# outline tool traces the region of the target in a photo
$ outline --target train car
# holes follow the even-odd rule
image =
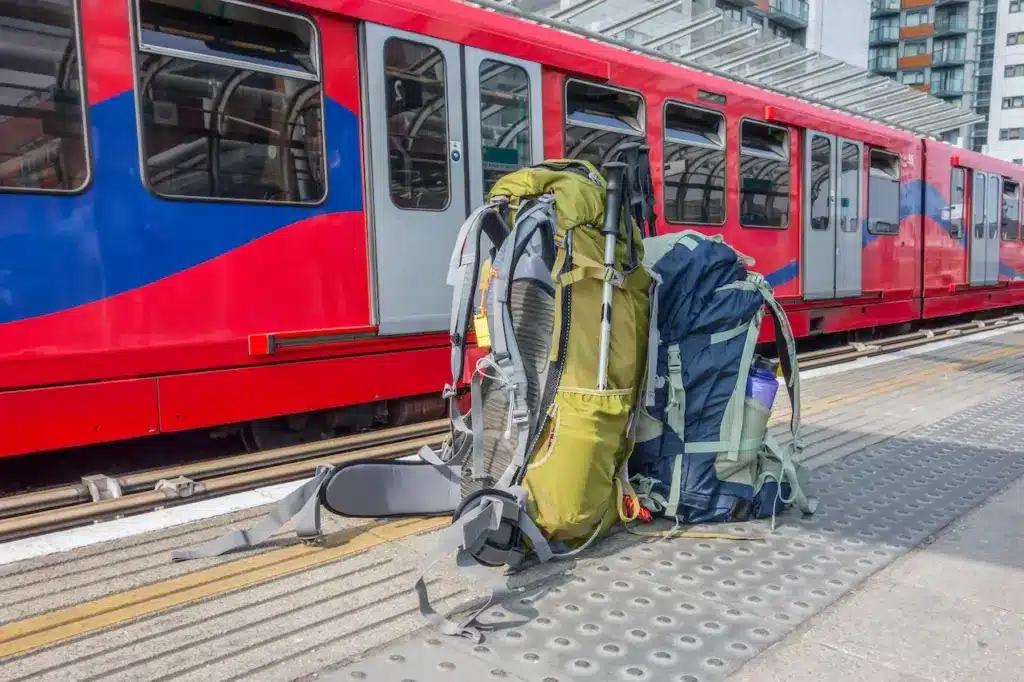
[[[923,199],[923,211],[925,230],[923,317],[933,318],[1024,304],[1024,245],[1021,233],[1021,187],[1024,182],[1024,167],[928,139],[925,143],[925,185]]]
[[[635,51],[477,6],[446,0],[0,0],[0,57],[9,79],[0,92],[0,423],[0,456],[226,424],[244,424],[255,448],[350,428],[439,415],[438,393],[449,379],[447,327],[451,293],[445,279],[453,238],[464,218],[500,174],[547,157],[575,156],[602,164],[623,141],[648,140],[663,231],[696,229],[720,234],[756,261],[783,301],[799,336],[914,321],[928,308],[926,265],[934,227],[922,210],[928,143],[914,134]],[[1024,255],[1004,244],[1006,261],[1024,268]]]

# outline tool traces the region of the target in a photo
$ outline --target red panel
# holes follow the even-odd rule
[[[1024,288],[1015,288],[1000,287],[978,290],[972,290],[952,295],[932,297],[925,300],[923,313],[923,317],[928,319],[1012,306],[1024,305]]]
[[[330,14],[315,16],[321,35],[325,95],[360,116],[361,106],[358,73],[358,37],[355,23]]]
[[[6,392],[0,392],[0,457],[144,436],[158,433],[156,381],[152,379],[131,380]]]
[[[105,0],[82,0],[81,8],[84,61],[86,72],[88,103],[93,105],[134,88],[134,77],[132,72],[130,28],[128,13],[130,3]],[[137,159],[130,162],[137,163]]]
[[[247,342],[250,334],[309,329],[364,327],[370,318],[366,233],[362,213],[324,214],[281,229],[212,260],[143,287],[101,301],[41,317],[5,324],[0,339],[0,387],[33,386],[195,370],[252,363]],[[304,353],[338,354],[338,347]],[[420,339],[412,343],[439,345],[437,339]]]
[[[164,377],[158,378],[160,423],[162,431],[178,431],[279,415],[317,410],[440,391],[450,379],[450,348],[444,348],[252,367]]]

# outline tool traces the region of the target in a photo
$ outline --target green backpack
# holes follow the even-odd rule
[[[646,378],[653,280],[644,268],[641,224],[654,218],[646,149],[633,144],[621,153],[628,162],[608,164],[609,182],[588,161],[557,159],[515,171],[497,180],[484,205],[476,209],[461,227],[449,266],[448,283],[454,287],[450,331],[452,343],[452,382],[444,391],[450,406],[451,434],[439,451],[423,448],[420,462],[365,460],[319,469],[315,477],[283,501],[253,530],[226,535],[198,549],[174,554],[178,559],[212,555],[261,542],[296,514],[298,535],[312,539],[319,535],[319,504],[338,515],[364,517],[453,514],[453,524],[441,533],[435,553],[424,562],[424,574],[435,561],[457,551],[459,565],[469,570],[506,565],[517,569],[530,554],[542,561],[575,555],[608,531],[617,520],[633,521],[641,506],[629,487],[625,468],[634,444],[633,427]],[[450,622],[431,608],[422,574],[416,583],[421,613],[446,633],[481,639],[473,620],[506,592],[504,577],[483,569],[477,579],[492,589],[491,600],[461,623]],[[456,388],[463,378],[471,329],[476,334],[477,353],[484,352],[469,374],[471,413],[460,414]],[[634,501],[627,515],[624,495]]]

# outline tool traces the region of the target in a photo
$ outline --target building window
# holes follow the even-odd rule
[[[790,204],[790,163],[789,134],[786,129],[755,121],[743,120],[740,126],[741,145],[740,156],[740,222],[742,226],[765,228],[786,228],[788,224]]]
[[[84,94],[80,68],[79,24],[75,0],[31,2],[0,3],[0,44],[4,45],[0,71],[0,110],[0,190],[51,192],[70,192],[82,190],[89,181],[89,154],[86,136]]]
[[[1009,78],[1024,77],[1024,64],[1015,64],[1013,65],[1007,65],[1004,70],[1004,77]]]
[[[314,204],[326,198],[319,54],[315,28],[309,20],[291,13],[226,2],[208,2],[174,6],[153,0],[141,0],[137,5],[137,81],[144,176],[149,187],[160,196]]]
[[[720,9],[723,15],[734,21],[739,22],[742,20],[742,9],[739,8],[723,0],[716,0],[715,6]]]
[[[1009,13],[1017,13],[1021,12],[1024,2],[1017,0],[1012,0],[1009,4]]]
[[[962,94],[964,82],[964,72],[963,68],[934,70],[931,75],[930,89],[932,93],[939,93]]]
[[[900,213],[900,159],[898,155],[873,148],[870,152],[870,164],[868,194],[868,232],[877,235],[890,235],[899,233]]]
[[[925,75],[924,71],[906,71],[901,73],[901,82],[907,85],[921,85],[925,83]]]
[[[639,95],[618,89],[577,80],[569,80],[566,84],[565,107],[566,117],[565,140],[565,153],[567,157],[591,161],[599,170],[604,163],[612,160],[622,144],[633,141],[642,141],[644,134],[644,101]]]
[[[908,11],[903,16],[903,26],[910,27],[929,24],[930,22],[928,10],[922,10],[918,11]]]
[[[663,191],[666,222],[699,225],[722,225],[725,221],[726,172],[725,119],[722,114],[668,101],[665,106]]]
[[[1024,97],[1020,96],[1014,97],[1006,97],[1002,98],[1002,109],[1009,109],[1024,108]]]
[[[484,197],[502,175],[532,163],[530,105],[530,84],[529,75],[522,67],[495,60],[486,59],[481,61],[479,69],[479,81],[483,179]]]
[[[1001,128],[999,134],[999,139],[1003,141],[1010,140],[1019,140],[1022,136],[1022,128],[1018,127],[1012,128]]]
[[[905,57],[917,56],[927,54],[928,49],[928,45],[927,41],[913,41],[909,42],[905,42],[903,46],[903,53]]]
[[[1002,239],[1007,240],[1017,240],[1020,235],[1020,217],[1019,213],[1020,201],[1020,185],[1016,182],[1004,179],[1002,187]]]
[[[1016,32],[1007,34],[1007,45],[1012,46],[1020,44],[1024,44],[1024,32]]]
[[[954,167],[951,171],[950,222],[950,236],[956,239],[960,239],[964,236],[966,228],[965,219],[965,187],[966,173],[963,168]]]

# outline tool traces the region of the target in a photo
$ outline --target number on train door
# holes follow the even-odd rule
[[[381,334],[407,334],[448,330],[453,291],[445,277],[457,235],[471,208],[479,205],[496,176],[541,159],[543,135],[540,126],[540,66],[462,46],[451,42],[373,24],[363,24],[363,57],[364,123],[370,159],[369,215],[373,247],[372,260],[377,323]]]
[[[806,136],[804,186],[802,267],[804,299],[827,299],[861,294],[861,248],[863,148],[861,143],[814,131],[808,131]]]

